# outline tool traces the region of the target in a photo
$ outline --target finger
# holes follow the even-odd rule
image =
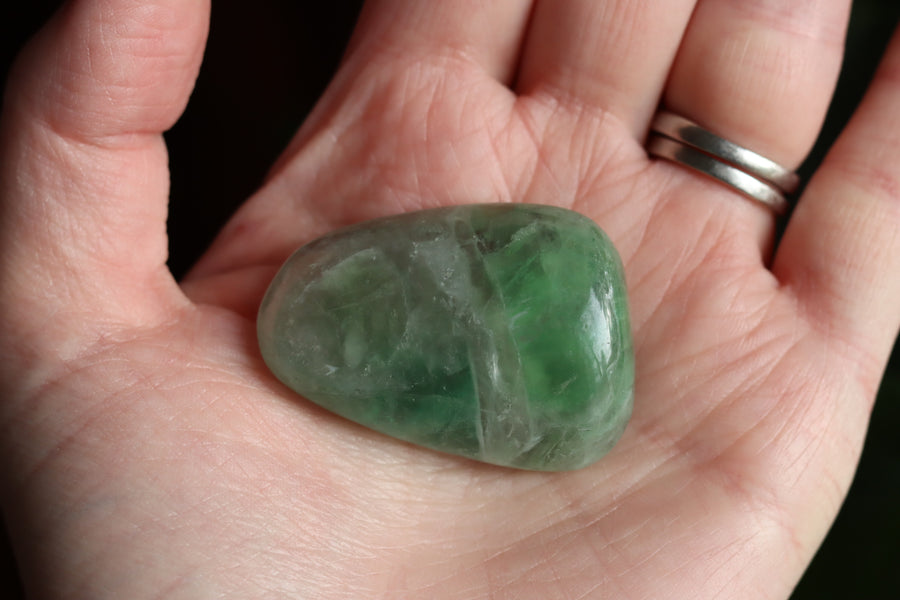
[[[531,0],[508,0],[476,1],[454,0],[438,2],[422,2],[418,0],[369,0],[364,8],[348,54],[360,56],[368,62],[374,56],[384,55],[405,61],[431,59],[465,62],[476,65],[500,81],[508,82],[514,72],[521,38],[531,7]]]
[[[67,4],[24,50],[13,69],[8,85],[2,124],[0,191],[4,200],[2,269],[5,282],[15,282],[3,291],[3,307],[23,305],[35,312],[28,320],[39,321],[39,314],[60,315],[60,303],[68,307],[117,308],[125,314],[138,314],[155,299],[160,275],[165,272],[166,248],[165,224],[168,189],[167,158],[161,132],[170,127],[184,109],[198,69],[205,40],[208,5],[201,0],[80,0]]]
[[[641,2],[630,0],[539,0],[536,5],[526,41],[517,89],[524,94],[546,92],[555,97],[611,112],[637,134],[641,134],[655,109],[679,42],[696,0],[652,0]]]
[[[494,79],[509,86],[516,71],[521,43],[533,0],[452,0],[437,2],[423,2],[416,0],[367,0],[347,50],[344,64],[315,111],[311,113],[300,130],[270,170],[270,177],[280,172],[309,140],[308,134],[316,130],[333,106],[333,99],[349,94],[349,88],[366,78],[383,83],[401,82],[406,100],[430,100],[429,95],[439,93],[453,97],[454,105],[461,107],[466,104],[466,98],[477,85],[490,84]]]
[[[812,180],[792,217],[773,265],[774,272],[796,295],[815,323],[838,340],[841,349],[858,364],[860,378],[872,398],[900,323],[900,158],[900,34],[897,33],[862,104]]]
[[[849,16],[850,0],[810,0],[802,2],[785,2],[781,0],[700,0],[674,63],[664,98],[664,104],[671,110],[696,122],[715,133],[792,169],[796,168],[809,151],[818,134],[827,109],[841,64],[844,38]]]

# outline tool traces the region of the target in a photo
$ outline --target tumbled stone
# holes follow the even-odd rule
[[[290,257],[271,284],[258,313],[258,335],[263,358],[276,377],[304,397],[337,414],[394,437],[431,448],[495,464],[535,470],[569,470],[589,465],[608,451],[619,438],[631,413],[634,375],[633,352],[621,260],[607,237],[592,221],[570,210],[538,205],[469,205],[416,212],[370,221],[331,233],[302,247]]]

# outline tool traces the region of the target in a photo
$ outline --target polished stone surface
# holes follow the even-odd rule
[[[632,410],[634,360],[621,259],[604,233],[591,220],[566,209],[536,205],[470,205],[410,213],[367,222],[329,234],[299,249],[284,265],[266,293],[258,317],[258,333],[263,359],[278,378],[301,395],[335,413],[396,438],[489,463],[538,470],[570,470],[590,464],[607,452],[620,437]]]

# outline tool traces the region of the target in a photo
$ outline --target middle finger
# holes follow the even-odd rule
[[[654,110],[696,0],[538,0],[535,5],[531,26],[525,41],[517,89],[522,94],[546,93],[564,103],[574,103],[612,113],[640,138]]]

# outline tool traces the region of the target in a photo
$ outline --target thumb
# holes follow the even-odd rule
[[[25,48],[11,71],[0,121],[0,285],[0,312],[21,339],[31,328],[66,330],[70,339],[79,337],[73,328],[93,327],[99,321],[150,318],[152,311],[160,311],[162,297],[175,298],[176,287],[165,269],[167,248],[165,225],[168,190],[167,156],[161,133],[172,125],[183,111],[199,69],[208,26],[208,0],[73,0],[67,3]]]

